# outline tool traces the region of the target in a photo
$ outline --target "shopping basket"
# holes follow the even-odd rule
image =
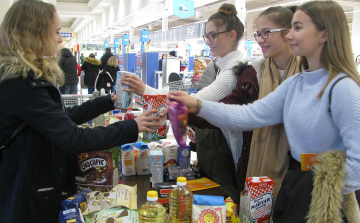
[[[169,88],[169,92],[176,91],[182,91],[186,92],[190,94],[193,93],[197,93],[198,90],[196,86],[201,76],[202,75],[194,75],[194,74],[190,72],[180,80],[176,81],[168,82],[165,86]]]
[[[85,102],[89,100],[93,99],[93,95],[91,94],[64,94],[62,95],[65,106],[66,107],[71,107],[75,105],[80,105]]]

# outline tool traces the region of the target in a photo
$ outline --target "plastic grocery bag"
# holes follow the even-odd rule
[[[185,148],[186,147],[186,143],[185,134],[187,129],[188,115],[188,110],[186,106],[181,102],[177,100],[169,98],[168,103],[168,113],[170,121],[172,125],[172,127],[173,133],[177,142],[180,146],[181,148]]]

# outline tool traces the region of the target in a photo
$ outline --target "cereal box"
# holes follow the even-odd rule
[[[245,192],[244,196],[240,196],[240,204],[241,208],[240,212],[241,222],[244,223],[270,223],[270,216],[272,209],[273,192],[274,186],[274,181],[268,177],[250,177],[246,178]]]
[[[167,95],[143,95],[143,106],[144,112],[151,109],[157,109],[158,113],[151,115],[155,115],[160,118],[160,114],[164,112],[166,108],[167,104]],[[161,126],[159,127],[151,127],[157,131],[155,133],[145,132],[143,134],[143,140],[144,142],[157,141],[161,139],[166,139],[166,136],[168,129],[166,116],[160,119]]]
[[[112,148],[112,149],[104,151],[97,151],[86,153],[82,153],[77,155],[78,159],[78,168],[75,179],[78,186],[78,190],[85,189],[91,189],[104,187],[104,189],[100,189],[106,191],[113,186],[117,185],[119,181],[118,164],[118,154],[119,148],[117,147]]]

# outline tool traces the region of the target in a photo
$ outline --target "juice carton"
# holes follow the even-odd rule
[[[167,95],[143,95],[143,108],[144,112],[151,109],[156,109],[158,112],[155,114],[151,114],[157,116],[155,117],[160,117],[160,115],[166,109],[167,105]],[[160,127],[151,127],[151,128],[156,130],[156,132],[155,133],[145,132],[143,134],[143,140],[144,142],[157,141],[161,139],[166,139],[166,135],[168,130],[166,115],[165,117],[162,117],[160,121],[161,125]]]
[[[300,154],[301,164],[301,170],[304,171],[310,171],[313,165],[314,164],[319,162],[316,159],[317,153],[302,153]]]
[[[274,181],[268,177],[246,177],[246,183],[245,192],[244,196],[240,196],[240,200],[241,207],[240,214],[242,214],[241,219],[242,223],[270,223],[270,216],[272,209],[273,192],[274,186]]]
[[[126,92],[122,89],[125,89],[130,88],[126,85],[121,84],[121,80],[125,77],[125,74],[129,74],[136,75],[135,73],[132,73],[124,71],[119,71],[117,72],[116,87],[116,95],[117,99],[114,104],[114,107],[118,108],[127,109],[128,107],[132,107],[132,103],[134,98],[134,93],[130,92]]]
[[[150,153],[150,180],[151,188],[156,188],[157,183],[162,182],[163,182],[163,155],[162,150],[151,150]]]
[[[187,145],[185,148],[181,148],[181,146],[178,146],[178,166],[190,166],[190,159],[191,151],[190,146]]]

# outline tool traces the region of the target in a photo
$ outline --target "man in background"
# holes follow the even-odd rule
[[[109,58],[114,55],[111,53],[111,49],[109,46],[107,49],[106,47],[106,52],[101,58],[101,63],[102,67],[105,67],[107,63]]]
[[[77,87],[79,79],[78,80],[78,75],[77,62],[75,56],[73,56],[70,50],[64,47],[61,51],[62,55],[60,60],[59,61],[59,65],[63,72],[65,76],[65,83],[64,85],[59,87],[61,94],[77,94]]]

